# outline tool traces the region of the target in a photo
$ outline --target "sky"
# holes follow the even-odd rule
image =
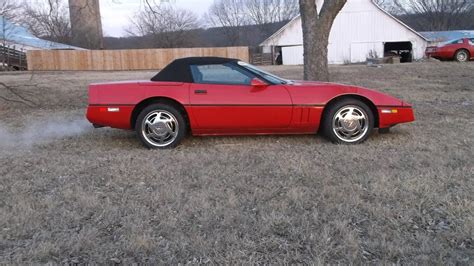
[[[127,35],[124,29],[129,25],[129,19],[135,15],[135,14],[143,5],[142,0],[100,0],[101,8],[102,23],[105,36],[110,36],[119,37]],[[214,0],[154,0],[157,1],[162,1],[174,5],[179,8],[183,8],[191,10],[200,16],[206,13],[213,1]]]

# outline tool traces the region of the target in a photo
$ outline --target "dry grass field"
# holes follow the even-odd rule
[[[0,264],[53,263],[217,263],[333,263],[474,264],[474,152],[474,64],[440,63],[415,63],[371,68],[364,66],[340,66],[331,68],[332,81],[365,86],[386,92],[412,103],[416,109],[417,122],[395,127],[389,135],[379,135],[376,131],[366,143],[356,146],[337,146],[317,136],[190,137],[174,150],[148,150],[142,147],[133,132],[110,129],[92,129],[85,120],[84,111],[87,104],[87,86],[90,82],[150,78],[153,72],[83,72],[7,73],[0,74]],[[302,67],[269,67],[268,69],[287,78],[302,79]]]

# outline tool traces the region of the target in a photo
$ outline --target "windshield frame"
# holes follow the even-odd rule
[[[290,84],[292,81],[285,79],[284,79],[273,74],[263,70],[251,64],[242,61],[238,61],[237,64],[241,67],[262,78],[274,85],[281,85]]]

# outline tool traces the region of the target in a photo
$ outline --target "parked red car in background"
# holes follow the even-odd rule
[[[427,47],[426,52],[427,56],[442,60],[455,60],[459,62],[466,62],[470,60],[470,59],[474,59],[474,38],[465,38],[463,39],[459,39],[446,42],[441,44],[437,46],[433,46]]]

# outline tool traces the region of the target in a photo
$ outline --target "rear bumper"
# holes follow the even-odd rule
[[[134,107],[132,106],[120,106],[92,105],[88,105],[86,116],[88,121],[92,123],[96,127],[109,127],[121,129],[131,129],[131,118]]]
[[[378,107],[379,121],[379,128],[389,128],[398,124],[411,122],[415,121],[414,111],[412,107],[407,105],[402,106],[398,106],[392,107],[393,106],[382,107]]]
[[[429,57],[440,59],[452,59],[454,56],[454,54],[450,52],[442,51],[433,51],[429,52],[425,52],[426,56]]]
[[[441,57],[438,53],[434,52],[427,52],[425,53],[426,57],[431,58],[441,58]]]

